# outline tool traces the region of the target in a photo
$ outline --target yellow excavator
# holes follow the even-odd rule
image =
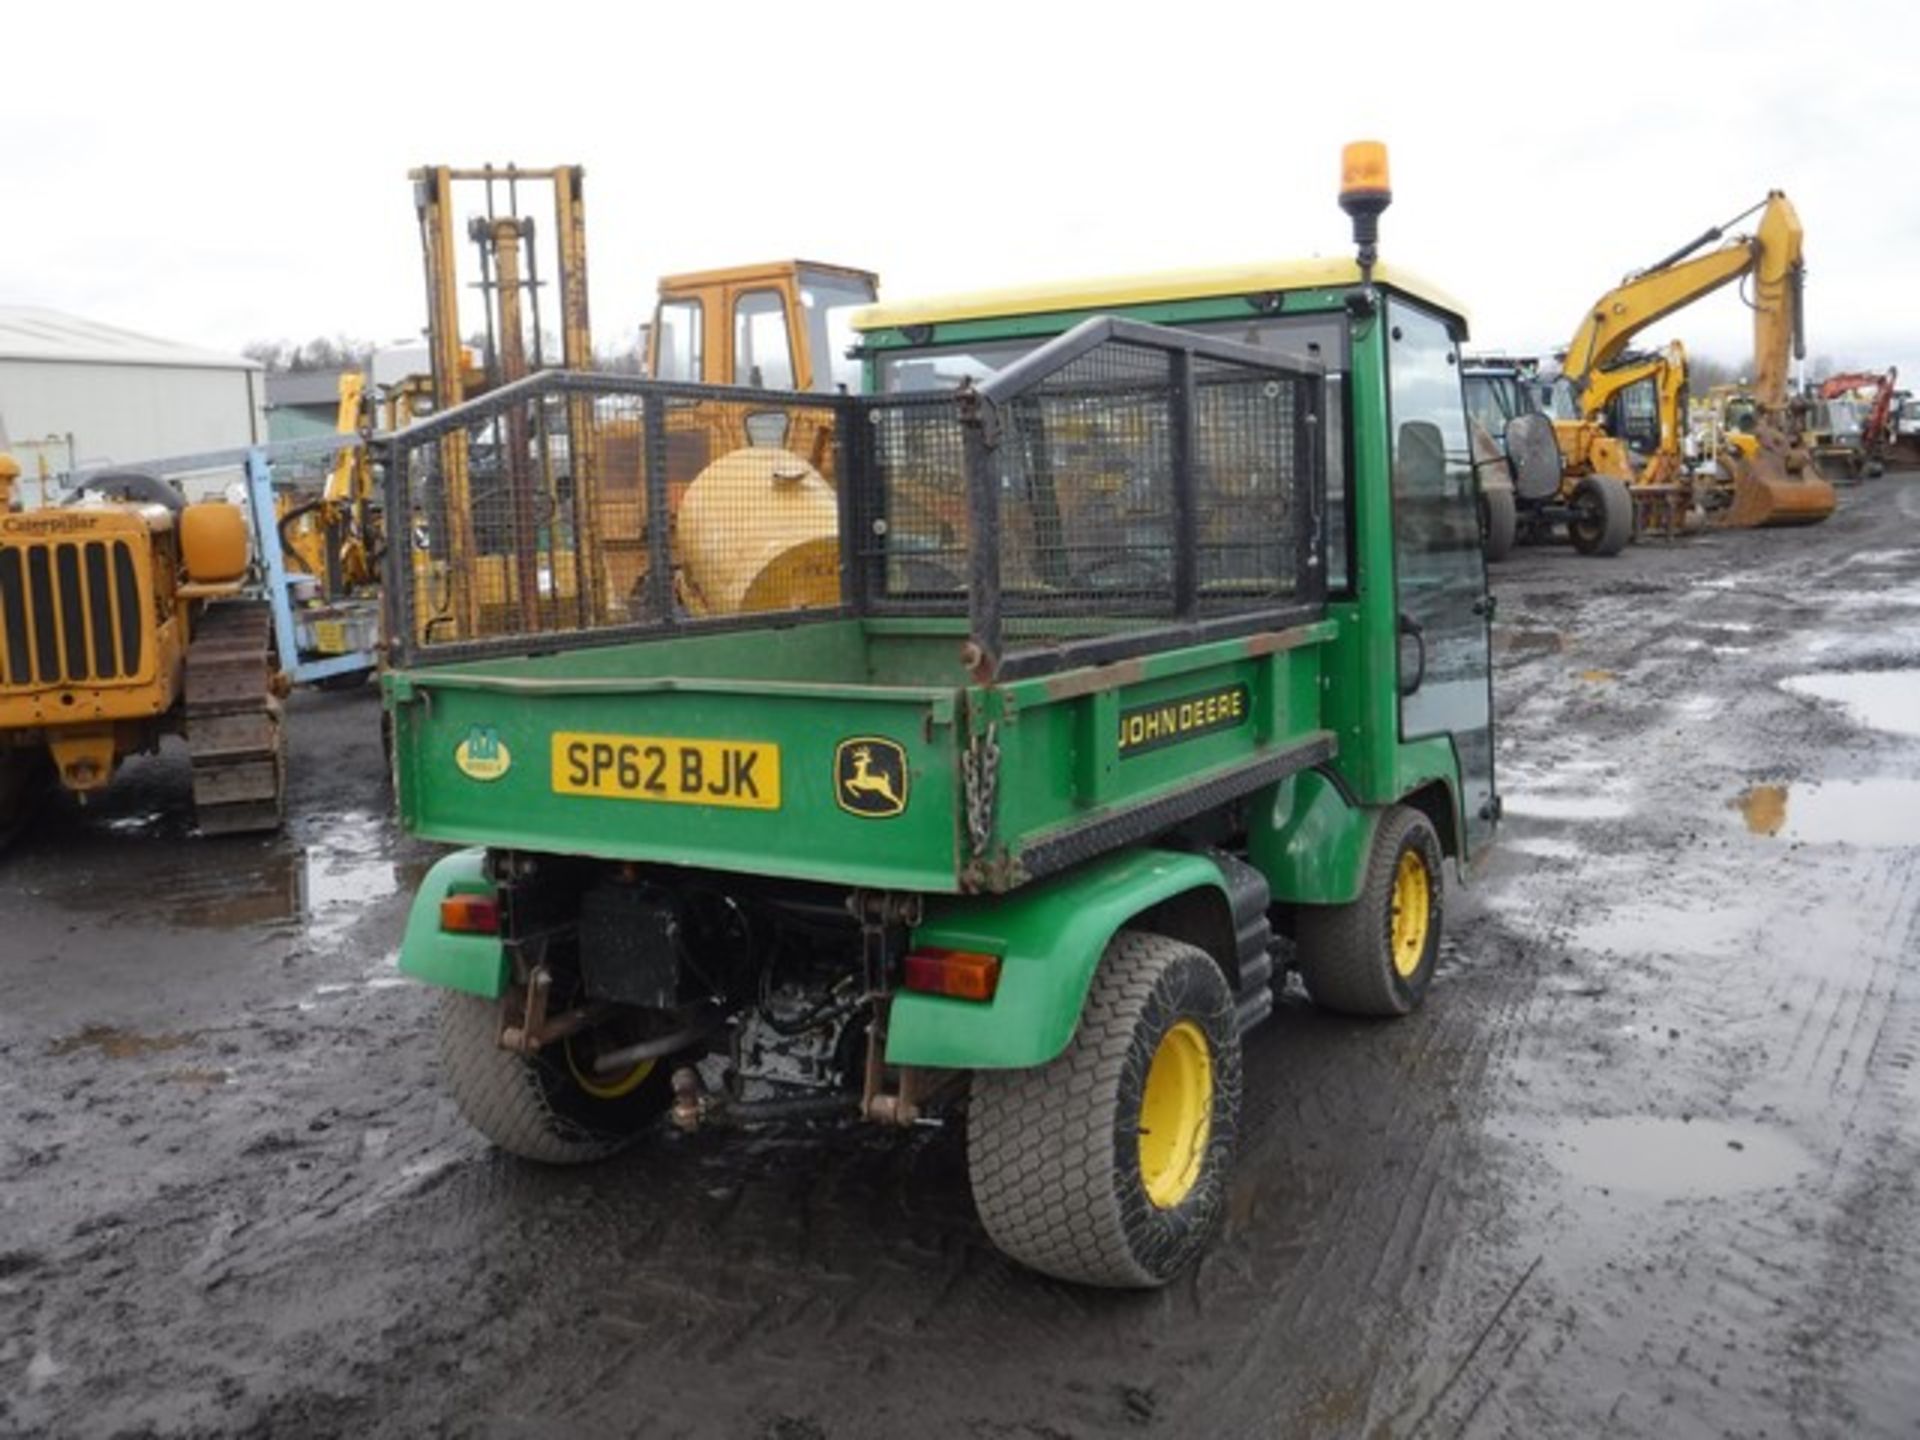
[[[379,515],[370,459],[363,445],[338,451],[319,495],[310,499],[281,501],[276,525],[289,566],[319,580],[329,599],[376,585]],[[365,375],[350,370],[339,377],[337,432],[350,436],[370,427]]]
[[[1728,526],[1751,527],[1816,523],[1834,512],[1834,488],[1818,474],[1792,407],[1788,379],[1789,359],[1803,356],[1803,228],[1785,193],[1773,190],[1766,199],[1722,226],[1717,226],[1603,294],[1580,321],[1563,363],[1563,375],[1585,417],[1600,412],[1588,396],[1609,393],[1608,370],[1620,363],[1633,337],[1663,318],[1734,281],[1752,279],[1748,304],[1754,313],[1755,441],[1752,451],[1730,450],[1720,457],[1731,491],[1717,518]],[[1752,234],[1727,235],[1729,229],[1757,212],[1761,217]],[[1678,444],[1678,406],[1673,433]]]
[[[1564,378],[1555,384],[1554,429],[1563,456],[1565,490],[1571,495],[1585,476],[1612,476],[1626,486],[1633,503],[1636,532],[1661,529],[1673,534],[1688,527],[1694,507],[1693,488],[1686,471],[1685,436],[1688,399],[1687,355],[1684,345],[1676,339],[1657,352],[1627,353],[1606,368],[1592,373],[1583,391]]]

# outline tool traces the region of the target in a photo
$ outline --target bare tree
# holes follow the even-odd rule
[[[258,362],[269,372],[298,372],[335,371],[358,368],[368,363],[374,348],[370,342],[343,336],[326,337],[322,336],[297,345],[284,340],[253,341],[242,348],[243,355]]]

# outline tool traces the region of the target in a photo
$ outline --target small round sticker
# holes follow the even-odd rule
[[[466,737],[455,747],[454,756],[457,768],[469,778],[482,782],[496,781],[509,771],[512,761],[511,751],[493,726],[472,726]]]

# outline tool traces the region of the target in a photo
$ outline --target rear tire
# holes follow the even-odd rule
[[[1095,973],[1078,1029],[1064,1053],[1048,1064],[1030,1069],[975,1071],[967,1134],[969,1177],[981,1222],[996,1245],[1016,1261],[1059,1279],[1108,1287],[1145,1288],[1163,1285],[1199,1254],[1222,1211],[1237,1134],[1242,1062],[1232,994],[1217,964],[1204,951],[1170,938],[1124,931],[1111,942]]]
[[[1347,905],[1302,907],[1297,916],[1299,970],[1310,997],[1323,1008],[1351,1015],[1386,1017],[1407,1015],[1423,1001],[1436,966],[1444,916],[1443,855],[1434,827],[1424,814],[1407,806],[1393,806],[1382,817],[1377,829],[1359,897]]]
[[[1503,560],[1509,556],[1515,545],[1518,525],[1517,506],[1514,494],[1510,489],[1497,488],[1484,491],[1482,497],[1484,532],[1484,557],[1490,562]]]
[[[1567,523],[1569,537],[1575,549],[1583,554],[1601,557],[1614,557],[1632,540],[1634,503],[1626,484],[1612,475],[1590,475],[1579,482],[1571,499],[1575,514]]]
[[[556,1165],[587,1163],[613,1154],[655,1123],[671,1103],[670,1066],[665,1059],[641,1063],[625,1074],[602,1080],[594,1075],[583,1050],[568,1042],[547,1046],[531,1057],[500,1048],[501,1015],[499,1002],[460,992],[444,991],[441,995],[437,1027],[443,1082],[465,1119],[496,1147],[521,1158]]]

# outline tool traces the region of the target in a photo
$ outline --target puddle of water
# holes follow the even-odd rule
[[[1889,550],[1871,550],[1856,552],[1851,562],[1857,567],[1869,566],[1884,567],[1899,566],[1910,559],[1916,552],[1906,549],[1893,549]]]
[[[387,851],[384,822],[369,813],[345,815],[326,837],[326,844],[308,850],[306,869],[309,934],[321,941],[337,938],[357,917],[362,905],[395,894],[402,882],[397,868]]]
[[[192,1034],[145,1035],[116,1027],[95,1024],[87,1026],[72,1034],[55,1040],[48,1047],[48,1054],[55,1056],[68,1056],[87,1048],[97,1049],[105,1058],[123,1060],[179,1049],[191,1045],[197,1037]]]
[[[1712,955],[1736,953],[1751,946],[1754,916],[1734,907],[1704,910],[1688,909],[1667,900],[1645,909],[1629,905],[1582,925],[1574,933],[1581,950],[1626,957],[1661,955]]]
[[[1675,1198],[1725,1194],[1791,1185],[1814,1167],[1811,1157],[1788,1138],[1762,1128],[1702,1120],[1687,1121],[1630,1115],[1557,1127],[1550,1136],[1549,1155],[1571,1178],[1589,1185],[1659,1198]]]
[[[1781,784],[1754,785],[1731,802],[1753,834],[1809,843],[1841,843],[1872,848],[1920,847],[1920,779],[1884,778],[1858,781],[1841,781],[1791,787]]]
[[[1493,648],[1497,654],[1519,656],[1564,653],[1568,643],[1564,633],[1553,629],[1524,626],[1497,627],[1493,639]]]
[[[251,864],[223,863],[217,866],[189,869],[177,877],[158,906],[161,922],[175,928],[206,929],[238,929],[297,919],[305,913],[307,901],[305,857],[275,844],[265,847]]]
[[[138,814],[111,818],[104,821],[104,828],[111,833],[122,834],[137,833],[154,828],[165,818],[158,812],[147,812]]]
[[[1501,842],[1516,852],[1546,858],[1571,860],[1581,858],[1589,852],[1574,841],[1541,836],[1524,838]]]
[[[1517,816],[1554,820],[1595,820],[1624,818],[1632,811],[1625,801],[1599,796],[1582,796],[1528,792],[1503,792],[1503,806],[1505,813]]]
[[[207,848],[191,847],[159,860],[159,872],[145,870],[135,898],[122,903],[172,929],[234,930],[300,924],[316,941],[335,941],[361,914],[365,906],[417,881],[416,867],[398,862],[390,855],[391,833],[381,817],[365,812],[352,812],[327,821],[303,849],[278,840],[222,845],[211,862]],[[122,895],[99,874],[77,874],[69,904],[97,910],[106,894],[121,903]],[[129,828],[145,825],[146,817],[131,817]]]
[[[1793,677],[1782,682],[1783,688],[1793,693],[1839,703],[1857,724],[1895,734],[1920,737],[1920,669],[1863,672],[1830,672]]]
[[[1748,830],[1752,833],[1764,836],[1776,836],[1784,826],[1786,816],[1787,786],[1777,784],[1764,784],[1751,787],[1731,803],[1741,811]]]

